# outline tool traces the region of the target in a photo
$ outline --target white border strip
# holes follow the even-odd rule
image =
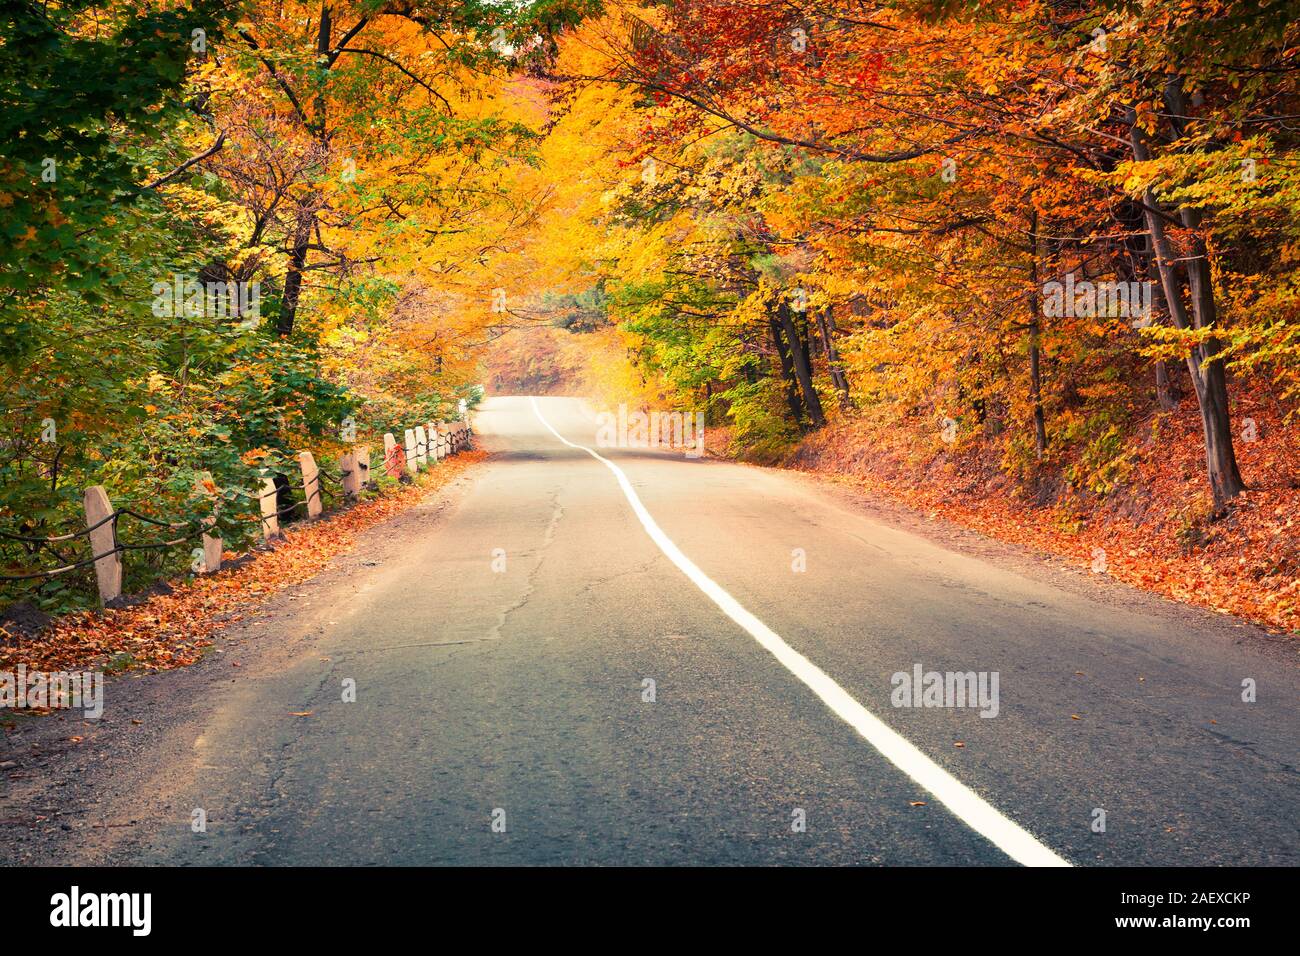
[[[1021,865],[1067,867],[1072,865],[976,794],[861,705],[820,668],[790,646],[694,564],[660,528],[644,506],[622,469],[590,448],[568,441],[544,418],[535,397],[529,397],[538,420],[563,444],[586,452],[612,471],[638,519],[655,544],[703,593],[821,699],[829,709],[855,729],[879,753],[939,801],[958,818]]]

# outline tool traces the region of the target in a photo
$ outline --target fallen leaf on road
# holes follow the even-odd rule
[[[313,711],[304,711],[302,712],[290,712],[290,716],[302,717],[311,716],[313,713]]]
[[[927,806],[926,802],[922,801],[914,801],[910,802],[910,806],[916,807]]]

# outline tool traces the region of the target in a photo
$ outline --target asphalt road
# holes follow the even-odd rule
[[[476,442],[495,454],[435,520],[393,533],[345,586],[315,592],[310,612],[320,625],[293,656],[200,702],[173,734],[184,746],[152,750],[166,764],[93,812],[134,818],[108,858],[114,862],[206,864],[791,864],[988,865],[1297,864],[1300,860],[1300,679],[1293,638],[1270,639],[1251,628],[1105,582],[1004,557],[1001,547],[959,548],[870,515],[843,493],[783,472],[686,458],[679,453],[597,448],[595,420],[573,399],[491,398],[475,416]],[[998,675],[996,717],[977,707],[895,707],[895,673],[909,674],[925,671]],[[1242,701],[1244,679],[1255,680],[1257,700]],[[193,832],[193,810],[205,811],[206,832]]]

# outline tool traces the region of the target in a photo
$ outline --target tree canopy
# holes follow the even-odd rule
[[[236,490],[304,445],[334,442],[345,419],[373,435],[395,419],[444,416],[486,379],[513,388],[580,389],[631,402],[703,409],[732,454],[770,462],[832,447],[846,456],[888,453],[920,475],[942,458],[1019,497],[1093,503],[1139,487],[1148,453],[1184,424],[1199,436],[1194,481],[1204,522],[1230,514],[1262,475],[1242,465],[1243,444],[1292,445],[1300,387],[1295,4],[1262,0],[776,2],[771,0],[472,2],[409,0],[201,0],[184,7],[148,0],[14,1],[0,15],[0,322],[4,326],[0,522],[31,528],[66,525],[83,486],[109,479],[137,500],[190,500],[196,473]],[[234,295],[228,308],[202,298],[214,287]]]

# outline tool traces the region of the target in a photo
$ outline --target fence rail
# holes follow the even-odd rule
[[[83,502],[86,526],[79,530],[46,537],[0,530],[0,539],[34,546],[34,551],[47,550],[63,563],[57,567],[0,576],[0,583],[50,579],[93,565],[102,604],[122,596],[123,556],[126,552],[168,549],[202,537],[203,555],[196,570],[206,574],[220,570],[223,550],[221,538],[207,533],[217,519],[213,516],[179,523],[146,515],[128,507],[114,508],[104,486],[98,485],[84,489]],[[259,524],[264,541],[280,535],[279,519],[304,508],[309,520],[322,517],[326,497],[336,503],[354,500],[372,483],[370,446],[359,446],[339,457],[337,475],[319,467],[310,451],[298,453],[303,500],[279,507],[280,490],[273,477],[264,475],[260,494],[235,493],[259,505],[260,515],[248,521]],[[405,441],[399,444],[391,432],[384,435],[384,473],[399,480],[465,448],[472,433],[468,422],[428,423],[403,431]],[[119,522],[125,517],[153,526],[186,533],[172,539],[139,543],[124,542],[119,537]],[[58,552],[54,545],[74,542],[87,538],[91,557],[73,561]],[[199,489],[211,494],[201,482]]]

